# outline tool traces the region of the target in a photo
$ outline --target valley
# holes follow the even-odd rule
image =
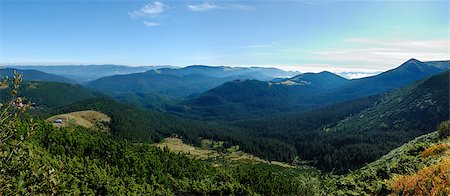
[[[143,195],[160,196],[183,195],[294,196],[450,196],[450,53],[449,2],[441,0],[426,1],[372,0],[286,0],[282,1],[240,0],[118,0],[69,0],[59,1],[37,0],[0,0],[0,195]]]
[[[315,74],[301,74],[288,79],[271,82],[248,79],[231,81],[193,97],[179,98],[167,95],[150,93],[134,101],[125,100],[106,90],[97,91],[81,85],[61,83],[52,81],[24,81],[19,95],[27,98],[23,101],[33,103],[28,111],[34,118],[47,120],[34,122],[40,127],[24,148],[43,148],[44,154],[38,155],[56,159],[62,155],[84,160],[90,156],[96,164],[104,164],[125,169],[121,161],[130,159],[118,154],[112,159],[108,157],[117,152],[110,145],[128,146],[129,153],[145,153],[150,150],[156,156],[162,152],[176,161],[178,155],[189,164],[198,164],[208,166],[208,172],[232,172],[233,189],[223,187],[191,189],[178,187],[185,177],[172,179],[174,174],[158,178],[155,185],[172,178],[170,184],[156,189],[165,194],[199,193],[216,190],[223,193],[241,193],[278,194],[295,192],[299,194],[373,194],[398,193],[415,188],[401,182],[409,175],[419,183],[426,178],[416,177],[435,168],[444,171],[448,153],[448,139],[442,139],[435,131],[438,124],[449,119],[449,102],[448,95],[450,71],[435,71],[441,68],[431,69],[438,74],[431,75],[422,68],[413,69],[422,80],[408,79],[410,84],[397,88],[377,94],[378,90],[365,83],[363,91],[373,93],[342,99],[338,96],[326,97],[331,92],[341,92],[363,81],[374,81],[378,77],[384,78],[400,70],[423,65],[427,68],[430,63],[421,63],[416,60],[409,60],[398,68],[367,79],[349,80],[327,72]],[[307,99],[321,106],[300,106],[298,111],[290,110],[296,106],[282,104],[298,102],[306,105]],[[171,168],[155,169],[163,175],[180,165],[177,160]],[[189,105],[194,103],[207,110],[209,115],[199,112],[194,115],[193,111],[199,109]],[[3,101],[15,96],[7,93],[11,88],[1,90]],[[258,180],[248,178],[255,175],[276,175],[269,178],[265,177]],[[148,176],[142,170],[128,170],[136,175]],[[275,98],[280,99],[280,104],[266,104]],[[273,187],[271,183],[287,185],[281,189]],[[218,96],[217,92],[225,96],[212,101],[209,97]],[[104,190],[108,192],[123,185],[118,184]],[[167,108],[185,108],[174,113]],[[150,74],[141,79],[157,80]],[[146,159],[133,159],[145,165]],[[249,110],[262,112],[245,115]],[[139,100],[155,104],[149,107]],[[72,172],[71,168],[65,168],[63,173]],[[157,83],[152,83],[153,88],[160,88]],[[201,171],[188,170],[194,175]],[[164,72],[169,72],[171,68],[163,68]],[[138,187],[146,185],[136,181]],[[439,67],[449,66],[439,62]],[[410,149],[417,149],[414,153],[410,154]],[[197,66],[196,71],[206,68]],[[260,102],[246,102],[253,99]],[[221,69],[211,69],[222,73]],[[217,110],[220,106],[227,110]],[[241,115],[231,115],[230,111]],[[67,139],[73,137],[80,139],[75,140]],[[202,179],[209,183],[211,179]],[[439,154],[430,156],[422,154]],[[27,117],[24,121],[32,120]]]

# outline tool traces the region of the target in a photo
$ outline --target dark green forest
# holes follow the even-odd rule
[[[255,119],[243,119],[236,121],[203,121],[120,103],[100,93],[89,90],[77,85],[47,82],[26,82],[18,85],[20,78],[7,88],[2,82],[2,115],[1,154],[0,187],[7,187],[3,193],[8,194],[18,193],[55,194],[77,193],[82,194],[123,194],[127,193],[168,195],[173,194],[242,194],[283,195],[296,193],[300,195],[319,194],[347,194],[368,193],[385,194],[391,190],[388,184],[379,182],[393,177],[389,173],[409,174],[395,170],[385,171],[386,165],[375,166],[389,175],[366,170],[368,164],[418,136],[434,131],[439,123],[449,119],[449,86],[450,70],[391,92],[339,103],[308,111],[279,113]],[[198,160],[186,155],[155,147],[149,144],[160,142],[166,137],[180,137],[185,143],[200,147],[202,138],[223,142],[224,149],[236,145],[241,150],[269,161],[281,161],[289,164],[295,168],[284,168],[274,165],[230,162],[218,167],[208,161]],[[82,110],[94,110],[102,112],[111,117],[110,132],[104,133],[80,127],[57,128],[42,119],[55,115]],[[416,160],[412,173],[428,164],[417,165]],[[22,114],[21,101],[27,106],[27,112]],[[365,177],[377,179],[368,182]],[[427,144],[441,140],[433,139]]]
[[[237,145],[244,151],[267,160],[274,160],[291,163],[295,160],[302,160],[322,170],[340,173],[359,168],[415,137],[433,130],[439,122],[448,119],[448,93],[444,90],[449,88],[447,79],[449,73],[447,72],[421,82],[413,84],[405,88],[381,95],[372,96],[328,106],[307,112],[281,114],[254,120],[243,120],[232,123],[194,120],[132,106],[121,104],[108,98],[85,92],[80,94],[86,98],[97,97],[80,101],[65,105],[60,100],[80,100],[72,93],[73,87],[60,88],[56,95],[48,94],[46,89],[52,89],[58,83],[34,83],[42,87],[43,91],[29,89],[29,83],[25,83],[25,91],[21,93],[33,101],[33,97],[40,97],[39,103],[55,103],[53,107],[33,112],[45,117],[57,114],[91,109],[103,112],[112,118],[111,127],[111,134],[118,139],[126,139],[130,141],[154,143],[171,136],[178,135],[187,143],[198,146],[202,137],[218,141],[225,141],[225,146],[233,146]]]
[[[331,106],[298,115],[292,115],[240,122],[235,125],[254,131],[256,136],[278,139],[294,146],[300,158],[306,160],[313,160],[318,168],[327,171],[342,172],[359,168],[367,163],[377,159],[391,150],[416,137],[434,130],[439,122],[449,119],[449,79],[449,71],[435,76],[402,89],[393,91],[382,96],[374,96]]]

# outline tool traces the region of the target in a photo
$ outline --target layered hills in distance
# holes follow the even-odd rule
[[[74,171],[80,161],[98,165],[98,168],[88,169],[93,178],[100,178],[95,171],[105,171],[109,168],[117,168],[132,174],[133,187],[144,187],[149,184],[134,178],[138,175],[145,179],[156,178],[152,182],[161,192],[179,194],[215,193],[270,194],[382,194],[406,191],[396,175],[418,175],[425,170],[439,167],[448,157],[448,137],[434,131],[448,129],[448,125],[437,125],[450,119],[449,102],[449,61],[422,62],[412,58],[396,68],[373,76],[356,79],[347,79],[331,72],[307,73],[290,72],[269,68],[243,68],[200,66],[190,66],[183,68],[161,68],[138,71],[131,73],[101,77],[89,82],[74,81],[65,77],[34,70],[17,70],[24,78],[19,95],[33,104],[28,113],[38,119],[52,119],[66,117],[64,126],[52,126],[55,122],[38,121],[36,136],[27,141],[28,148],[40,149],[39,157],[69,165],[59,169],[55,177],[63,182],[67,173],[79,181],[90,185],[85,190],[98,191],[100,184],[94,181],[86,182]],[[111,182],[113,176],[126,178],[115,170],[105,173],[106,193],[118,187],[128,190],[125,186]],[[11,98],[11,87],[0,90],[1,101],[6,104]],[[230,174],[224,182],[235,188],[217,186],[217,175]],[[79,127],[79,119],[91,119],[93,128]],[[204,168],[179,173],[177,164],[181,161],[188,168]],[[100,114],[109,120],[107,124],[95,124],[99,119],[91,114]],[[2,76],[13,77],[13,68],[1,69]],[[25,162],[49,168],[52,163],[44,162]],[[195,188],[198,180],[210,187],[206,189]],[[67,164],[60,156],[71,157],[71,164]],[[145,168],[131,169],[151,163],[150,159],[157,161]],[[133,160],[129,156],[118,152],[144,157]],[[17,183],[12,177],[0,182]],[[191,188],[181,187],[181,182],[192,184]],[[13,171],[19,162],[13,162],[9,170]],[[412,169],[406,170],[402,163],[410,165]],[[158,178],[152,177],[152,172],[160,173]],[[196,149],[190,154],[182,154],[190,149]],[[73,114],[78,114],[78,119],[70,119]],[[151,193],[140,189],[135,193]],[[155,146],[164,145],[168,147],[161,149]],[[25,179],[38,179],[35,175]],[[117,150],[118,145],[126,151]],[[443,148],[438,153],[434,148]],[[100,72],[95,78],[107,72]],[[36,172],[31,166],[30,173]],[[171,168],[156,166],[161,164]],[[283,188],[275,188],[275,183]],[[176,162],[163,162],[168,159]],[[258,176],[259,181],[251,177]]]

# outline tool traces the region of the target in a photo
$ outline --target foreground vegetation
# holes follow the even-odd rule
[[[393,150],[376,161],[369,164],[358,170],[351,172],[336,179],[336,193],[344,195],[358,195],[362,193],[370,194],[385,195],[389,193],[401,195],[431,195],[432,191],[436,195],[445,195],[450,194],[450,179],[448,176],[450,173],[450,167],[448,163],[450,156],[450,137],[447,135],[444,136],[437,132],[433,132],[428,134],[421,136]],[[445,124],[450,122],[449,121],[442,123]]]
[[[232,194],[271,194],[275,195],[292,193],[307,194],[311,186],[311,182],[306,181],[307,178],[286,178],[281,174],[274,172],[269,172],[260,165],[224,167],[217,168],[205,162],[188,157],[183,154],[170,152],[167,148],[162,149],[145,144],[132,143],[125,141],[117,141],[107,134],[89,130],[81,127],[73,128],[57,128],[43,121],[31,122],[30,120],[19,121],[17,133],[26,133],[33,128],[36,132],[22,143],[21,147],[12,154],[6,150],[1,153],[2,167],[0,174],[1,178],[0,185],[4,194],[23,194],[27,193],[44,194],[63,194],[67,193],[90,194],[105,194],[148,193],[165,195],[170,194],[187,194],[202,193],[217,194],[221,193]],[[11,143],[21,140],[22,136],[16,135]],[[6,145],[2,144],[3,150]]]
[[[47,195],[62,194],[145,194],[162,195],[185,194],[244,194],[248,195],[259,194],[269,195],[292,194],[311,194],[311,186],[319,190],[317,181],[308,181],[304,178],[286,178],[281,172],[271,172],[263,165],[235,165],[231,167],[214,167],[206,162],[191,158],[183,154],[170,152],[167,148],[161,149],[148,144],[134,143],[113,136],[107,132],[101,132],[78,126],[56,127],[43,120],[30,118],[24,112],[29,106],[22,103],[23,98],[17,97],[21,78],[18,74],[14,81],[12,91],[12,101],[0,106],[1,111],[0,176],[0,194],[10,195],[19,194],[43,194]],[[9,82],[3,81],[2,88],[7,86]]]
[[[445,195],[450,194],[448,173],[450,173],[449,161],[450,155],[449,121],[440,124],[437,131],[419,137],[394,150],[375,161],[361,168],[342,175],[323,173],[309,167],[284,167],[267,163],[267,161],[251,162],[239,160],[230,160],[225,157],[201,159],[163,147],[161,148],[137,140],[139,136],[157,137],[172,136],[177,133],[187,141],[201,141],[196,147],[233,154],[241,149],[246,150],[253,148],[259,152],[283,153],[282,148],[270,148],[271,142],[262,146],[263,140],[259,136],[253,140],[259,142],[245,145],[244,140],[232,140],[239,135],[226,135],[228,130],[233,131],[234,126],[218,125],[200,125],[195,123],[189,126],[187,121],[180,118],[161,115],[157,113],[149,113],[119,104],[111,108],[112,101],[90,102],[86,101],[58,109],[65,110],[77,108],[98,109],[111,117],[110,132],[73,125],[65,127],[56,127],[42,119],[30,117],[24,110],[32,107],[18,94],[21,78],[18,74],[10,85],[7,80],[1,82],[0,88],[5,88],[9,85],[11,101],[3,102],[0,108],[0,195],[29,194],[42,194],[46,195],[61,194],[142,194],[165,195],[207,194],[214,195],[227,194],[250,195],[382,195],[390,194],[408,195],[428,194]],[[337,117],[332,114],[320,119],[326,122],[336,122]],[[333,114],[354,111],[351,106],[346,110],[341,110]],[[209,136],[212,140],[200,140],[205,136]],[[146,117],[151,120],[139,124]],[[220,142],[218,138],[225,138],[224,142]],[[367,103],[362,100],[361,108]],[[140,113],[145,116],[138,119]]]

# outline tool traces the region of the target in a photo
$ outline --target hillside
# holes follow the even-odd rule
[[[323,72],[316,74],[301,74],[292,78],[275,82],[245,81],[232,81],[207,91],[187,101],[183,102],[187,109],[183,114],[202,117],[206,119],[234,120],[238,120],[243,116],[258,116],[283,112],[304,111],[335,103],[391,91],[405,86],[433,75],[446,71],[448,67],[449,61],[425,62],[421,62],[415,59],[411,59],[396,68],[374,76],[359,79],[347,80],[334,74],[327,72]]]
[[[275,165],[284,167],[289,168],[295,168],[295,167],[286,163],[275,161],[268,161],[255,156],[244,152],[239,150],[239,146],[224,147],[224,141],[214,141],[206,139],[202,139],[200,147],[197,147],[183,143],[181,139],[174,137],[169,137],[171,138],[166,138],[161,142],[153,145],[163,149],[167,147],[171,151],[177,153],[183,153],[195,158],[198,158],[202,160],[206,160],[215,166],[223,166],[227,164],[234,163],[241,164],[239,163],[256,164],[264,164]]]
[[[323,170],[342,173],[350,169],[356,169],[371,161],[375,160],[399,145],[417,136],[433,131],[438,123],[449,118],[449,71],[443,73],[401,89],[371,100],[366,98],[329,106],[304,113],[294,113],[254,120],[238,122],[234,124],[250,130],[249,134],[275,139],[295,146],[299,157],[303,160],[312,160],[315,166]]]
[[[291,77],[299,74],[299,72],[289,71],[285,71],[278,69],[274,68],[252,67],[237,67],[217,66],[197,65],[188,66],[183,68],[176,69],[172,69],[168,68],[157,70],[162,74],[166,74],[182,76],[185,75],[204,75],[212,77],[220,78],[224,78],[236,76],[241,76],[241,78],[250,78],[263,81],[278,77]]]
[[[437,131],[418,137],[393,150],[379,159],[363,167],[344,176],[340,176],[336,181],[336,188],[334,191],[340,195],[351,195],[364,193],[365,194],[385,195],[389,193],[396,195],[403,195],[407,194],[416,195],[431,195],[429,194],[445,195],[450,193],[449,187],[450,183],[448,176],[450,172],[450,137],[440,137]]]
[[[46,73],[41,71],[33,70],[16,69],[10,68],[3,68],[5,69],[0,68],[0,77],[4,77],[9,76],[7,77],[12,78],[14,74],[14,71],[16,71],[21,74],[22,74],[24,82],[25,81],[43,81],[52,82],[71,83],[75,83],[75,81],[64,77],[62,76]]]
[[[225,141],[226,146],[235,145],[239,145],[242,151],[258,156],[264,159],[277,160],[288,162],[295,156],[295,149],[288,145],[278,141],[260,137],[248,136],[245,129],[223,123],[198,121],[175,116],[160,112],[150,111],[146,109],[119,103],[110,99],[104,98],[93,98],[56,108],[44,115],[46,118],[58,114],[84,110],[95,110],[106,114],[111,117],[111,134],[118,138],[137,142],[154,143],[162,141],[165,138],[175,135],[182,137],[183,142],[197,146],[201,146],[201,138],[206,138],[216,140]]]
[[[332,98],[322,95],[332,89],[347,84],[349,80],[329,72],[322,72],[317,74],[309,73],[301,74],[294,77],[276,82],[266,82],[254,80],[238,80],[229,82],[205,92],[200,95],[182,103],[187,109],[182,113],[188,115],[199,116],[204,119],[239,120],[245,117],[254,117],[287,112],[306,111],[317,108],[326,104],[334,102]]]
[[[398,67],[394,69],[384,72],[375,76],[352,80],[352,82],[341,88],[335,91],[330,93],[330,95],[336,96],[340,99],[347,99],[347,97],[359,97],[386,92],[398,88],[403,87],[417,81],[424,79],[428,77],[449,70],[450,61],[422,62],[415,59],[410,59]]]
[[[80,127],[70,128],[57,128],[43,121],[33,121],[25,118],[22,122],[27,126],[18,126],[21,135],[14,137],[8,137],[7,143],[1,142],[0,164],[2,168],[0,172],[0,194],[26,194],[32,192],[36,194],[55,195],[71,193],[101,195],[115,194],[173,195],[209,194],[213,195],[228,194],[239,194],[248,195],[261,194],[280,195],[293,193],[300,194],[307,194],[313,191],[320,191],[320,182],[316,181],[318,173],[310,170],[292,170],[263,164],[249,165],[244,164],[219,167],[214,167],[207,162],[190,158],[183,154],[175,153],[146,144],[128,142],[114,138],[107,134]],[[9,145],[18,142],[22,145]],[[16,153],[8,153],[12,149]],[[288,178],[288,174],[296,176]]]
[[[161,95],[181,98],[198,94],[232,80],[239,79],[247,79],[270,80],[276,77],[281,77],[292,76],[298,72],[290,72],[272,68],[259,68],[255,67],[249,68],[220,67],[195,65],[177,69],[171,68],[164,68],[155,70],[151,70],[144,73],[139,73],[113,76],[100,78],[87,84],[88,87],[104,92],[117,95],[128,93],[127,97],[134,93],[147,94],[152,93],[157,95]]]
[[[295,85],[305,85],[316,86],[318,90],[319,89],[323,90],[328,89],[335,89],[340,87],[346,84],[350,81],[346,79],[333,73],[324,71],[325,72],[315,73],[304,73],[280,82],[273,84]]]
[[[409,131],[422,130],[432,130],[440,122],[448,118],[449,110],[449,85],[450,71],[431,77],[428,79],[399,90],[387,95],[375,106],[358,114],[345,119],[339,122],[334,126],[329,128],[329,131],[348,130],[352,127],[357,127],[363,131],[369,131],[375,128],[382,129],[386,131],[394,130],[406,125],[415,128]],[[405,131],[410,128],[404,128]]]
[[[139,142],[146,142],[151,143],[158,142],[167,137],[177,134],[183,137],[183,141],[189,144],[200,145],[201,142],[200,137],[209,138],[216,140],[226,141],[226,145],[240,145],[243,151],[254,154],[266,159],[289,161],[296,151],[293,148],[280,142],[268,139],[251,137],[245,135],[246,131],[240,128],[220,123],[196,121],[159,112],[151,111],[139,107],[122,104],[105,97],[83,87],[78,85],[60,83],[40,82],[26,82],[22,84],[20,96],[25,96],[27,100],[31,101],[34,107],[28,111],[35,116],[46,118],[56,115],[86,110],[93,110],[101,112],[111,117],[111,134],[118,138]],[[7,89],[0,90],[3,101],[9,100],[10,96]],[[261,152],[260,148],[265,149]],[[276,153],[281,151],[284,153]]]
[[[124,75],[120,75],[101,78],[86,85],[87,87],[108,93],[120,94],[121,93],[151,93],[175,97],[183,97],[202,92],[219,85],[231,79],[227,78],[217,78],[204,75],[195,74],[191,75],[181,75],[161,74],[156,71],[147,71],[149,72]]]
[[[169,67],[171,66],[143,66],[135,67],[119,65],[53,65],[49,66],[41,65],[35,65],[27,66],[23,65],[21,66],[10,66],[10,68],[18,69],[23,70],[29,69],[30,70],[36,70],[52,74],[63,76],[79,83],[83,83],[91,81],[103,77],[115,75],[129,74],[133,73],[144,72],[149,70]]]
[[[90,110],[80,111],[63,114],[56,115],[48,118],[46,120],[56,127],[68,127],[79,126],[94,130],[106,132],[110,131],[109,130],[109,125],[111,118],[105,114],[96,111]]]
[[[46,110],[57,107],[69,104],[78,101],[95,97],[102,96],[98,93],[87,89],[79,85],[75,84],[71,84],[50,82],[24,82],[21,86],[21,90],[19,95],[26,97],[28,101],[31,101],[36,109],[41,110]],[[0,90],[0,97],[1,101],[8,100],[10,96],[7,89],[2,89],[4,90]]]

